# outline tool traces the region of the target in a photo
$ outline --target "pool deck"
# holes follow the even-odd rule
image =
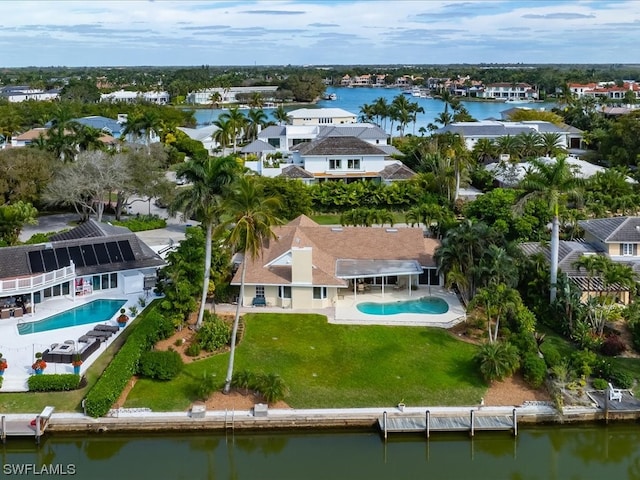
[[[99,299],[119,299],[128,301],[124,306],[128,311],[129,306],[137,305],[139,312],[138,298],[144,294],[138,293],[127,295],[113,291],[94,293],[86,297],[76,297],[74,301],[69,297],[64,297],[49,299],[37,305],[34,313],[23,317],[0,320],[0,350],[9,365],[4,374],[3,384],[0,392],[11,392],[28,391],[27,384],[29,376],[33,374],[31,367],[35,359],[35,352],[42,352],[54,343],[63,343],[67,340],[75,341],[95,326],[101,323],[117,326],[116,318],[120,312],[115,313],[111,320],[104,322],[94,322],[82,325],[23,335],[18,334],[18,324],[41,320],[62,312]],[[123,328],[100,346],[81,366],[81,375],[95,361],[123,330]],[[67,364],[53,363],[49,362],[44,374],[57,373],[73,373],[73,365]],[[149,297],[149,302],[154,298]]]
[[[354,294],[352,292],[338,298],[335,308],[335,318],[329,323],[346,324],[406,326],[420,326],[450,328],[466,319],[465,311],[457,297],[454,293],[440,287],[434,287],[420,286],[418,290],[394,290],[388,287],[383,293],[381,289]],[[384,303],[391,303],[399,301],[414,300],[426,296],[430,296],[440,298],[446,301],[449,306],[448,312],[441,314],[429,314],[407,313],[388,315],[373,315],[360,312],[357,308],[357,304],[365,302]]]

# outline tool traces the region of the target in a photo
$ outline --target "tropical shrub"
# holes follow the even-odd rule
[[[231,330],[229,325],[221,319],[215,315],[205,312],[205,315],[203,323],[196,335],[196,339],[201,348],[211,352],[219,349],[229,344],[231,336]]]
[[[179,374],[183,367],[183,363],[179,354],[174,351],[149,351],[144,353],[140,356],[138,371],[142,376],[158,380],[170,380]]]
[[[81,380],[80,375],[68,374],[48,374],[46,375],[33,375],[29,377],[28,382],[29,391],[36,392],[71,391],[79,388]]]
[[[594,378],[592,381],[593,388],[597,390],[606,390],[608,387],[608,381],[602,378]]]
[[[118,398],[131,378],[138,370],[138,363],[142,353],[149,350],[160,339],[168,338],[173,332],[174,328],[170,321],[161,315],[156,308],[152,307],[145,310],[144,314],[140,316],[131,333],[125,342],[86,397],[85,406],[87,414],[94,417],[100,417],[106,414]]]
[[[126,227],[133,232],[137,232],[150,230],[164,228],[166,227],[166,220],[156,215],[142,215],[129,218],[127,220],[119,221],[112,220],[111,223],[114,225]]]
[[[543,357],[546,364],[548,368],[552,368],[562,362],[562,357],[557,348],[551,345],[547,345],[543,350]]]
[[[501,380],[513,374],[517,369],[519,365],[519,356],[517,348],[510,343],[502,342],[491,342],[483,344],[474,358],[479,367],[481,375],[487,382],[491,382],[495,380]]]
[[[524,379],[532,388],[537,389],[543,384],[547,371],[547,367],[545,361],[536,354],[529,353],[524,356],[522,363],[522,368]]]
[[[608,380],[615,386],[619,388],[628,389],[633,387],[634,383],[634,378],[628,373],[619,369],[613,368],[609,376]]]
[[[599,351],[604,355],[609,356],[616,356],[622,353],[626,350],[626,346],[619,335],[613,334],[607,337],[604,341]]]
[[[234,373],[232,379],[232,387],[243,389],[247,391],[251,389],[256,385],[256,377],[254,373],[245,370]]]
[[[279,375],[272,373],[262,374],[256,376],[256,383],[255,388],[265,399],[269,403],[281,400],[287,395],[288,389],[283,379]]]
[[[199,398],[204,399],[208,398],[212,393],[218,390],[222,390],[224,383],[223,381],[217,379],[215,376],[207,374],[207,372],[203,372],[202,380],[198,383],[197,392]]]
[[[187,356],[196,357],[201,354],[200,353],[202,348],[201,347],[198,341],[194,341],[185,349],[185,353]]]
[[[640,302],[633,302],[623,311],[622,316],[627,320],[627,324],[630,332],[632,336],[632,341],[633,347],[636,351],[640,351]]]
[[[577,351],[572,354],[570,363],[572,368],[577,372],[577,376],[589,377],[597,363],[597,356],[594,352],[585,349]]]

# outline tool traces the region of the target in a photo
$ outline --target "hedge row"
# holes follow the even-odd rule
[[[111,222],[113,225],[126,227],[133,232],[137,232],[163,228],[165,228],[167,224],[165,219],[155,215],[143,215],[139,216],[135,216],[131,217],[126,220],[118,221],[112,220]]]
[[[148,351],[157,341],[169,337],[174,331],[173,324],[159,313],[154,306],[153,307],[143,313],[133,328],[132,332],[86,397],[85,402],[86,413],[93,417],[100,417],[106,414],[119,397],[133,375],[137,373],[139,360],[142,353]]]
[[[45,374],[41,375],[33,375],[29,377],[28,383],[29,391],[35,392],[56,391],[69,391],[79,388],[81,379],[80,375],[70,374]]]

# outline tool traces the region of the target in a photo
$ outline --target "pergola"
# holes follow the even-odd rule
[[[365,259],[361,260],[345,259],[338,259],[336,262],[336,276],[346,280],[354,280],[354,299],[357,295],[357,280],[359,279],[380,277],[385,278],[392,276],[409,276],[408,286],[411,297],[411,284],[413,275],[420,275],[424,272],[422,266],[415,260],[385,260]],[[384,298],[384,291],[385,283],[383,280],[382,285],[382,295]]]

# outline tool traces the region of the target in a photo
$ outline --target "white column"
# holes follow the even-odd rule
[[[412,276],[410,273],[409,278],[409,295],[411,298],[412,294],[411,286],[412,280]]]

